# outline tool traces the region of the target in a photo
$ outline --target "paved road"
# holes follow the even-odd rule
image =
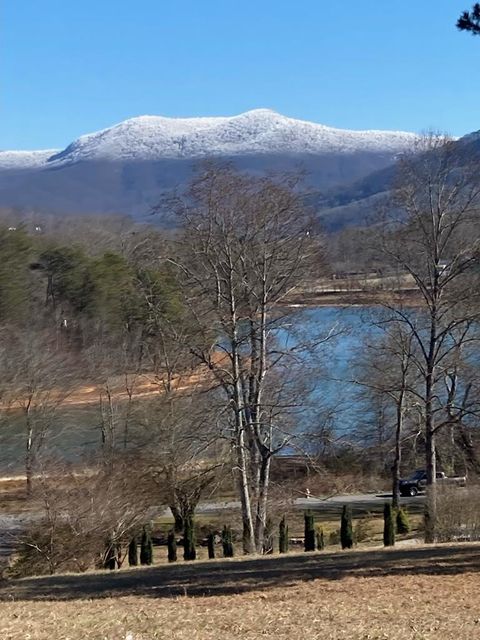
[[[327,498],[320,498],[312,497],[295,499],[294,504],[295,508],[302,511],[309,509],[315,512],[320,519],[327,520],[340,515],[344,504],[350,504],[354,517],[361,517],[370,514],[382,514],[385,502],[391,500],[391,494],[385,493],[383,494],[359,494],[337,495]],[[201,503],[197,508],[197,513],[212,514],[225,510],[234,510],[240,508],[240,503],[232,501],[220,503]],[[401,504],[408,508],[410,513],[422,513],[424,506],[424,495],[415,497],[401,498]]]

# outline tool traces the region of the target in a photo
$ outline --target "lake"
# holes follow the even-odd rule
[[[318,365],[316,388],[312,401],[314,405],[309,420],[325,415],[338,435],[351,432],[358,420],[359,404],[356,398],[358,387],[349,381],[352,376],[352,368],[362,346],[372,333],[372,328],[369,323],[374,309],[366,307],[319,307],[315,308],[298,308],[289,319],[292,336],[285,329],[284,338],[290,342],[298,339],[298,334],[303,333],[308,339],[318,335],[325,336],[333,329],[336,335],[315,351],[313,357]],[[100,447],[101,437],[98,407],[92,406],[69,407],[59,411],[49,437],[50,446],[54,452],[73,460]],[[14,415],[10,414],[0,421],[0,476],[22,473],[24,461],[24,438],[23,429]]]

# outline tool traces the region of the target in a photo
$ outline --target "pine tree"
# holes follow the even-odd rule
[[[128,560],[129,566],[137,566],[138,564],[138,549],[137,540],[135,536],[131,539],[131,540],[128,547]]]
[[[168,558],[168,563],[177,562],[177,545],[175,531],[170,531],[167,538]]]
[[[184,528],[183,543],[184,551],[183,556],[185,561],[190,561],[196,559],[195,536],[193,517],[189,516],[184,519]]]
[[[395,542],[395,533],[394,514],[391,503],[389,502],[384,504],[384,525],[383,540],[385,546],[394,546]]]
[[[234,550],[232,538],[232,532],[230,528],[225,525],[222,532],[222,538],[223,554],[225,558],[234,556]]]
[[[320,550],[324,550],[325,546],[325,539],[323,527],[320,526],[318,530],[316,532],[316,539],[317,549]]]
[[[456,24],[457,28],[460,30],[468,31],[473,35],[480,35],[480,3],[475,3],[472,8],[470,12],[466,11],[462,12],[462,13]]]
[[[396,515],[396,527],[397,533],[401,535],[408,534],[410,531],[410,526],[408,514],[406,510],[402,508],[398,508]]]
[[[279,527],[279,553],[288,553],[289,547],[289,531],[285,516],[283,516],[280,522]]]
[[[350,505],[344,505],[343,507],[341,519],[340,538],[342,549],[351,549],[353,545],[352,513]]]
[[[304,548],[305,552],[315,551],[315,533],[314,516],[310,511],[306,511],[304,515]]]
[[[142,533],[140,548],[140,565],[151,565],[153,560],[153,546],[150,533],[146,526],[144,527]]]
[[[209,559],[215,559],[215,535],[214,533],[210,533],[207,538],[208,556]]]

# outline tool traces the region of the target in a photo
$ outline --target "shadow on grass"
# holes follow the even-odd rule
[[[460,544],[416,548],[334,553],[319,553],[236,560],[203,562],[128,570],[111,573],[52,576],[11,581],[3,584],[0,590],[0,600],[52,600],[93,599],[118,596],[137,595],[158,598],[177,596],[211,596],[243,593],[278,586],[287,586],[299,581],[308,581],[318,578],[338,580],[348,576],[365,577],[376,577],[390,575],[455,575],[480,569],[480,544]]]

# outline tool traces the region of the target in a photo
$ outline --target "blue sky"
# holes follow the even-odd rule
[[[34,0],[3,0],[0,12],[0,149],[63,147],[79,135],[101,129],[138,114],[154,114],[171,116],[232,115],[252,108],[268,107],[287,115],[344,128],[422,130],[433,128],[457,135],[480,129],[480,91],[479,74],[480,39],[455,30],[455,21],[462,10],[471,7],[471,0],[283,0]]]

